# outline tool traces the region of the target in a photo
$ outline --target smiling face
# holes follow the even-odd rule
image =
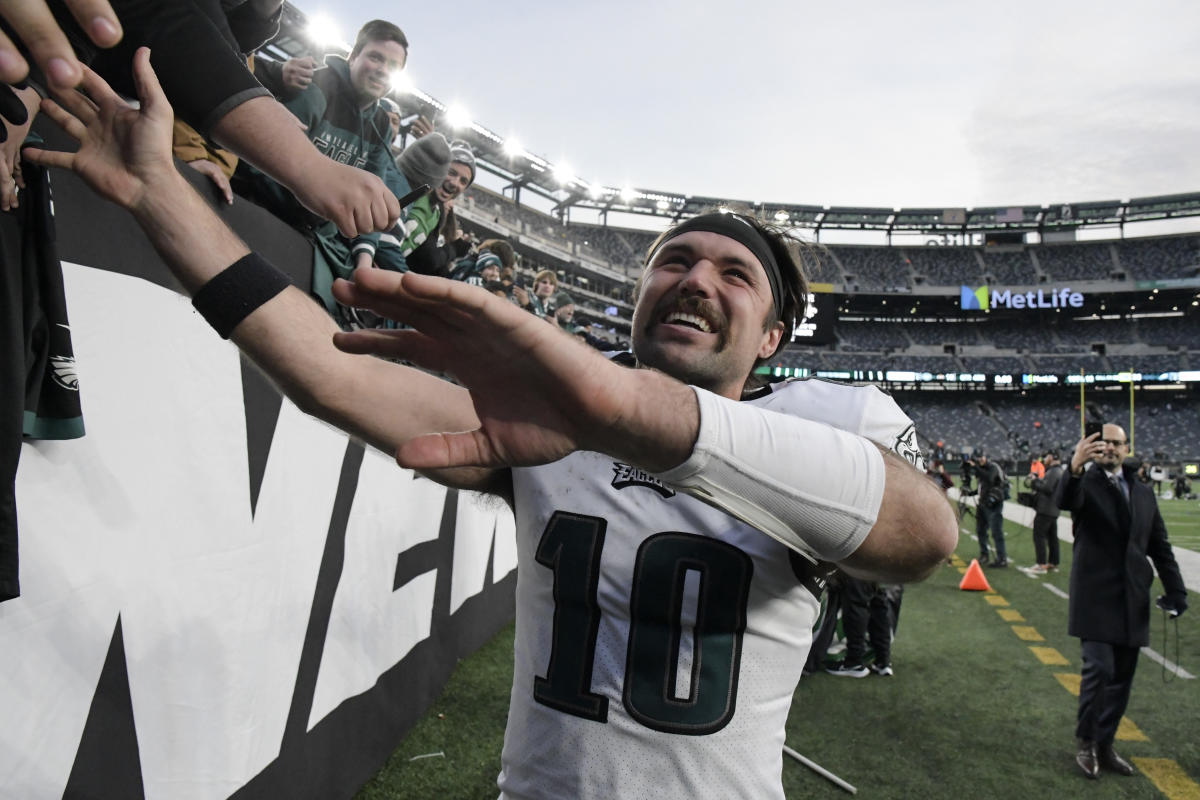
[[[645,271],[633,318],[633,350],[640,363],[662,371],[678,379],[733,399],[738,399],[757,359],[771,355],[779,344],[784,326],[780,321],[767,325],[768,317],[774,318],[771,289],[763,266],[745,245],[722,235],[705,231],[693,231],[672,238],[656,252]]]
[[[403,70],[406,63],[407,49],[396,41],[386,40],[380,41],[368,40],[359,51],[349,60],[350,80],[358,95],[360,102],[364,108],[389,92],[392,73]]]
[[[445,204],[454,200],[470,185],[472,174],[470,167],[460,162],[451,162],[446,178],[437,188],[435,192],[437,198],[441,203]]]

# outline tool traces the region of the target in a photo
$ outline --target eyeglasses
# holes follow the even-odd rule
[[[1105,439],[1100,440],[1106,444],[1111,445],[1115,447],[1119,447],[1127,444],[1126,440],[1120,440]]]

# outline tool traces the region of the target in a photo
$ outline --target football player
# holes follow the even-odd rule
[[[229,231],[175,170],[170,149],[171,112],[142,49],[134,59],[141,109],[130,108],[97,77],[86,72],[82,94],[62,94],[44,110],[81,143],[77,153],[27,152],[37,163],[71,168],[99,193],[131,211],[211,324],[251,356],[301,408],[334,424],[444,484],[496,493],[512,501],[517,523],[518,564],[515,674],[499,784],[504,797],[781,797],[783,727],[808,649],[826,562],[863,577],[893,582],[921,579],[943,562],[957,541],[956,518],[941,492],[893,448],[912,454],[912,424],[889,397],[874,388],[802,380],[753,389],[752,370],[785,344],[808,289],[784,237],[752,218],[712,213],[685,221],[663,235],[649,253],[637,300],[629,365],[609,359],[482,288],[421,275],[364,269],[334,287],[339,301],[405,322],[409,330],[341,332],[323,310]],[[457,377],[456,385],[394,361],[402,360]]]

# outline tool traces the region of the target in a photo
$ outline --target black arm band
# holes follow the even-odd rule
[[[192,300],[193,306],[218,333],[222,338],[227,339],[240,322],[262,305],[291,285],[290,279],[273,265],[255,252],[251,252],[219,273],[198,290]]]

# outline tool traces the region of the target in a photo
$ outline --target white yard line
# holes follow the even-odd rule
[[[1142,647],[1141,652],[1154,661],[1162,665],[1169,671],[1173,673],[1181,679],[1195,679],[1196,676],[1181,667],[1158,653],[1149,647]],[[1050,591],[1054,594],[1064,599],[1068,599],[1069,595],[1054,585],[1047,583],[1042,583],[1043,587]]]
[[[1068,599],[1070,595],[1052,584],[1048,583],[1043,583],[1042,586],[1049,591],[1063,599]]]

